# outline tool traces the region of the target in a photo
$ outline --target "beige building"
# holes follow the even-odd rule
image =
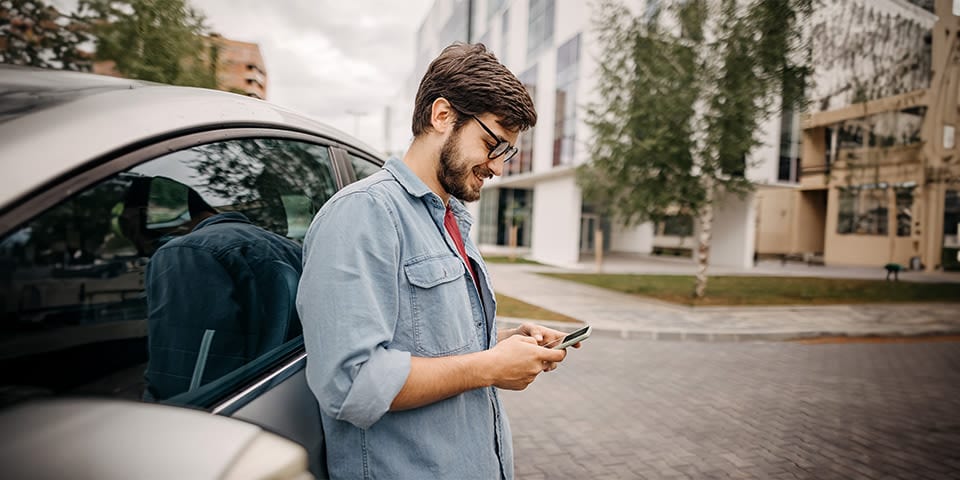
[[[896,84],[889,90],[856,81],[858,72],[851,72],[854,88],[847,92],[848,102],[828,97],[822,104],[828,108],[801,116],[801,159],[797,184],[761,187],[758,192],[757,253],[819,258],[828,265],[880,266],[892,262],[932,271],[940,269],[960,269],[958,231],[960,219],[960,154],[954,137],[958,119],[960,84],[960,13],[954,10],[954,0],[934,0],[933,26],[923,37],[929,50],[908,65],[893,63],[871,73],[875,76],[892,75]],[[910,89],[896,69],[910,69],[913,76],[917,66],[930,69],[923,88]],[[911,25],[892,23],[893,39],[910,32]],[[877,45],[866,43],[862,56],[876,56]]]
[[[259,47],[256,43],[243,42],[229,39],[217,34],[213,34],[205,38],[208,48],[213,44],[216,48],[211,51],[211,58],[215,58],[217,63],[217,89],[262,99],[266,99],[267,93],[267,77],[265,65]],[[94,62],[92,69],[93,73],[118,77],[124,76],[118,72],[114,61],[107,60]]]
[[[217,34],[213,34],[207,39],[217,47],[217,77],[218,89],[234,92],[261,99],[266,99],[267,93],[267,77],[265,65],[258,45],[254,43],[244,42],[228,39]]]

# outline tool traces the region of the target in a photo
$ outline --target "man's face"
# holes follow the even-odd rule
[[[446,192],[464,202],[472,202],[479,199],[481,189],[485,180],[502,174],[503,156],[490,160],[488,156],[491,148],[498,141],[481,128],[478,123],[471,119],[466,122],[445,141],[441,149],[437,180]],[[500,127],[489,114],[483,122],[488,125],[494,123],[499,131],[497,134],[515,142],[518,134],[511,134]]]

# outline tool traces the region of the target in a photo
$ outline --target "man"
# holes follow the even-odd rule
[[[485,264],[468,234],[472,221],[461,201],[477,201],[484,180],[502,173],[505,162],[515,155],[519,133],[537,123],[533,102],[519,80],[481,45],[453,44],[435,59],[420,83],[413,118],[414,139],[403,160],[389,159],[383,170],[342,190],[319,211],[308,232],[304,243],[304,269],[297,300],[308,354],[307,380],[319,403],[326,440],[328,469],[331,478],[513,478],[512,439],[496,388],[523,390],[539,373],[555,368],[566,352],[541,346],[564,336],[561,332],[529,324],[499,333],[495,324],[495,299]]]
[[[296,242],[255,225],[244,215],[238,212],[217,213],[194,189],[187,188],[190,233],[170,240],[156,251],[147,267],[146,278],[149,359],[145,377],[147,385],[143,397],[148,400],[166,400],[222,377],[300,334],[300,322],[295,318],[294,296],[302,265],[302,248]]]

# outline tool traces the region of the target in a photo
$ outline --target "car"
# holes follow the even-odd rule
[[[305,379],[306,354],[301,334],[274,340],[236,368],[213,375],[202,353],[191,352],[197,363],[188,390],[152,399],[144,380],[151,329],[148,325],[147,270],[157,249],[191,231],[190,195],[197,194],[220,212],[241,212],[253,223],[299,244],[316,212],[339,189],[382,168],[383,155],[348,135],[305,116],[264,101],[227,92],[166,85],[83,73],[0,66],[0,333],[0,424],[20,431],[4,430],[0,458],[26,461],[21,455],[30,438],[52,430],[64,433],[45,437],[45,448],[69,450],[87,442],[83,428],[57,430],[52,424],[74,421],[85,412],[102,412],[105,405],[118,415],[91,414],[87,417],[104,439],[125,443],[124,425],[185,425],[183,433],[223,424],[190,420],[196,411],[239,420],[292,441],[305,449],[311,475],[325,477],[324,441],[318,407]],[[296,291],[287,291],[287,303],[274,314],[277,324],[289,323]],[[194,308],[183,315],[183,323],[201,322],[207,313]],[[108,447],[88,464],[119,461]],[[162,448],[176,436],[158,433],[149,448]],[[141,438],[154,438],[151,431],[138,431]],[[83,468],[66,476],[84,478]],[[107,476],[101,468],[85,476]],[[40,456],[48,464],[60,457]],[[296,277],[285,282],[295,290]]]

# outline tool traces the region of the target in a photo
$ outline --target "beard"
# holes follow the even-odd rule
[[[480,197],[480,191],[482,184],[476,187],[472,186],[474,176],[484,179],[493,177],[493,171],[483,165],[470,166],[469,161],[463,158],[460,148],[460,131],[451,135],[441,148],[439,165],[437,174],[439,183],[446,192],[464,202],[470,202],[477,201]]]

